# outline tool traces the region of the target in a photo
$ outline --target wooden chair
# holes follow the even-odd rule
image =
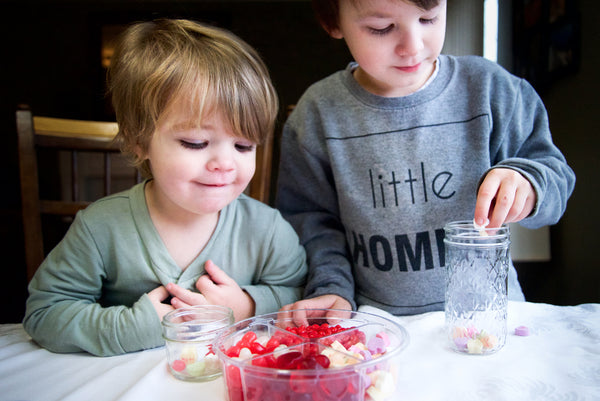
[[[22,213],[27,276],[29,282],[48,251],[56,244],[44,244],[43,216],[48,215],[59,216],[66,220],[67,226],[76,213],[98,198],[116,192],[113,183],[114,170],[111,161],[118,157],[122,157],[117,146],[112,141],[118,130],[117,122],[88,121],[34,116],[27,107],[22,107],[16,114],[21,187]],[[48,171],[38,171],[41,167],[39,158],[40,154],[49,150],[63,153],[61,159],[65,159],[66,154],[70,154],[70,177],[60,177],[60,186],[64,181],[71,182],[62,191],[61,199],[43,199],[40,195],[40,174]],[[269,204],[272,165],[273,139],[257,149],[257,165],[256,172],[246,191],[252,197]],[[103,190],[91,198],[82,195],[82,179],[81,166],[83,159],[92,153],[101,154],[103,158],[102,178]],[[139,174],[131,167],[131,182],[126,185],[127,188],[142,179]],[[59,170],[55,163],[54,169]],[[119,173],[123,175],[122,169]]]

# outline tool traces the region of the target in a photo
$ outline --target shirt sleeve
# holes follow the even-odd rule
[[[518,171],[531,182],[537,197],[535,208],[530,216],[519,223],[524,226],[531,229],[554,224],[560,219],[566,209],[568,199],[573,191],[575,183],[575,175],[572,169],[568,166],[564,156],[552,141],[547,112],[541,100],[533,88],[524,80],[520,80],[515,100],[511,105],[512,110],[505,114],[508,118],[498,118],[494,123],[500,132],[495,137],[500,139],[491,144],[492,159],[495,163],[493,167],[506,167]]]
[[[354,297],[354,281],[351,262],[348,253],[344,228],[340,219],[337,196],[331,170],[324,146],[319,139],[314,139],[308,147],[305,142],[307,134],[316,136],[319,129],[316,123],[309,127],[311,119],[305,111],[304,106],[300,102],[285,125],[283,132],[277,196],[277,207],[298,233],[302,244],[306,250],[309,263],[309,273],[304,295],[306,299],[327,294],[335,294],[347,300],[356,308]],[[297,126],[294,121],[300,122]]]
[[[280,214],[276,212],[269,240],[265,245],[267,248],[265,260],[256,273],[256,282],[251,285],[243,285],[242,288],[255,300],[255,314],[258,315],[277,311],[283,306],[301,299],[307,272],[305,249],[300,245],[297,235],[291,226],[282,218]]]
[[[103,279],[106,275],[103,266],[103,262],[94,240],[80,213],[76,217],[64,238],[50,253],[40,267],[29,285],[29,296],[27,300],[25,317],[23,322],[25,330],[42,346],[54,352],[78,352],[85,351],[98,356],[109,356],[156,347],[165,343],[162,339],[160,321],[147,295],[142,295],[139,300],[130,306],[121,305],[104,307],[98,302],[102,295]]]

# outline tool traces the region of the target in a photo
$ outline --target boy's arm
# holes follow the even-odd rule
[[[306,250],[309,264],[309,273],[304,295],[306,299],[328,294],[337,295],[347,300],[355,310],[354,293],[354,281],[351,264],[348,253],[344,228],[340,220],[335,185],[326,157],[318,157],[313,154],[314,149],[308,149],[300,141],[297,133],[288,120],[284,127],[281,152],[281,159],[278,182],[277,205],[282,214],[293,226]],[[300,113],[303,109],[298,105],[289,119],[293,119],[295,113]]]
[[[492,168],[510,168],[519,172],[530,182],[534,189],[536,196],[536,203],[532,213],[519,223],[525,227],[530,228],[538,228],[545,225],[555,224],[563,214],[566,208],[567,201],[573,190],[575,182],[575,174],[569,166],[560,150],[554,145],[550,131],[547,112],[541,100],[533,88],[526,81],[521,80],[517,98],[512,104],[510,113],[504,114],[504,118],[497,118],[494,122],[502,132],[496,136],[497,140],[491,143],[491,156],[494,164]]]
[[[26,330],[37,343],[53,352],[75,352],[86,351],[95,355],[104,356],[114,355],[162,345],[160,322],[148,296],[144,295],[130,307],[126,306],[103,307],[97,302],[102,294],[104,272],[101,259],[92,237],[78,215],[64,239],[47,257],[30,283],[25,316],[23,323]]]

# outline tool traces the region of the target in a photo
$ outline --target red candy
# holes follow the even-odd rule
[[[265,394],[269,394],[269,399],[292,401],[327,401],[339,400],[358,401],[364,399],[364,394],[359,394],[361,379],[358,373],[320,376],[313,371],[329,368],[331,361],[327,356],[320,353],[322,345],[329,346],[336,340],[347,349],[360,342],[364,344],[366,340],[365,333],[353,327],[332,326],[325,324],[315,324],[307,326],[287,327],[286,332],[280,331],[275,332],[264,346],[258,342],[256,333],[247,331],[240,340],[224,352],[231,358],[238,357],[241,349],[248,348],[253,355],[250,363],[254,366],[272,368],[274,373],[254,373],[245,377],[246,401],[251,401],[264,399]],[[244,400],[239,368],[230,365],[225,374],[231,401]],[[291,347],[303,343],[301,347],[286,349],[273,353],[275,349],[281,345]],[[293,373],[281,373],[277,370],[293,370]],[[302,337],[311,341],[302,340],[297,337]]]
[[[186,367],[186,363],[184,361],[177,359],[179,360],[175,360],[171,365],[172,369],[178,372],[179,372],[183,371]]]

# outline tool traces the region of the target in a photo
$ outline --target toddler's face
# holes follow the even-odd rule
[[[416,91],[426,82],[434,70],[435,62],[442,49],[445,35],[446,19],[446,0],[441,0],[439,5],[431,10],[425,11],[408,2],[400,0],[364,0],[360,1],[339,1],[340,10],[339,29],[329,33],[336,38],[344,38],[351,53],[360,66],[355,72],[355,79],[367,90],[377,95],[389,97],[404,96]]]
[[[165,207],[173,207],[173,211],[196,214],[208,214],[218,212],[242,193],[249,183],[255,171],[256,144],[247,139],[236,136],[218,112],[212,113],[202,118],[199,125],[196,117],[185,112],[188,108],[174,106],[169,114],[160,121],[150,142],[147,154],[154,179],[153,190]]]

